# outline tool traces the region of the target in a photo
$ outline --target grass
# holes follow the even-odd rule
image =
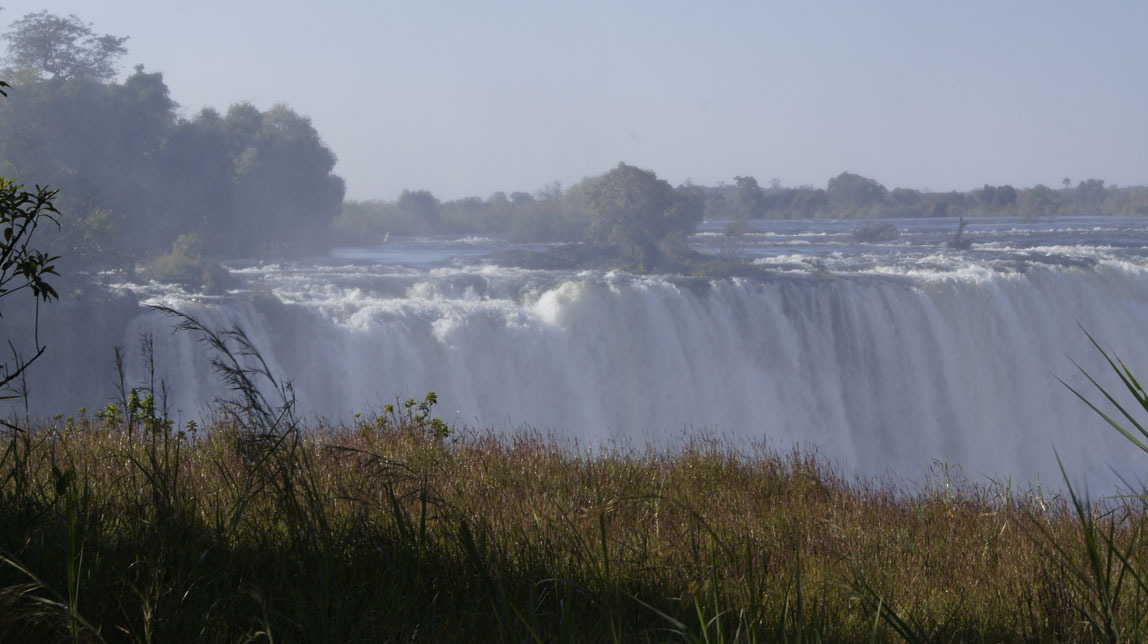
[[[263,445],[226,420],[192,433],[126,426],[122,418],[81,416],[9,435],[0,468],[0,607],[0,639],[36,641],[697,641],[882,642],[905,631],[925,641],[1031,642],[1090,641],[1094,628],[1074,607],[1090,601],[1071,573],[1083,552],[1072,503],[954,479],[919,491],[896,489],[879,482],[846,480],[806,453],[737,452],[719,440],[699,439],[675,452],[614,450],[585,453],[575,446],[529,433],[505,437],[463,432],[448,442],[418,426],[365,422],[350,426],[316,425]],[[1105,539],[1122,539],[1128,528],[1124,519],[1112,523]],[[1138,596],[1116,596],[1120,616]]]

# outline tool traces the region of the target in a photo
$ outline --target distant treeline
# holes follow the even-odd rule
[[[966,192],[955,191],[939,193],[903,188],[888,189],[875,180],[845,172],[828,180],[827,188],[821,189],[810,186],[783,187],[775,180],[764,190],[752,176],[735,177],[735,184],[707,189],[706,218],[732,219],[741,218],[867,218],[965,216],[1017,216],[1029,219],[1037,219],[1065,215],[1148,215],[1148,187],[1106,187],[1104,181],[1095,178],[1081,181],[1074,187],[1070,179],[1063,179],[1058,190],[1042,185],[1020,189],[1009,185],[987,186]]]
[[[341,214],[332,222],[335,242],[360,242],[365,239],[381,239],[388,235],[467,234],[499,235],[515,241],[564,241],[585,239],[591,220],[581,201],[581,195],[562,190],[561,186],[555,183],[536,193],[516,192],[509,194],[498,192],[486,199],[472,197],[442,202],[426,190],[404,191],[396,201],[345,201]]]
[[[1089,179],[1073,185],[1067,178],[1057,190],[1043,185],[1020,189],[1010,185],[982,187],[968,192],[932,192],[903,188],[887,189],[875,180],[851,173],[843,173],[829,180],[826,188],[781,186],[776,180],[763,189],[753,177],[736,177],[733,184],[711,187],[681,185],[675,190],[704,198],[706,219],[868,218],[1016,216],[1031,220],[1067,215],[1148,215],[1148,187],[1107,187],[1103,180]],[[403,192],[397,201],[346,201],[341,215],[334,221],[335,240],[349,243],[369,239],[382,239],[385,235],[438,234],[499,234],[515,241],[567,241],[584,239],[590,220],[574,189],[564,191],[556,183],[535,194],[498,192],[486,199],[474,197],[442,202],[425,190]]]

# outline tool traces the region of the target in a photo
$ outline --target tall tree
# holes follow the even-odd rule
[[[764,216],[765,208],[765,197],[756,179],[751,176],[735,176],[737,190],[734,202],[738,217],[743,218],[759,218]]]
[[[90,23],[85,23],[76,16],[59,17],[46,11],[26,15],[13,23],[10,29],[4,34],[8,52],[6,60],[14,72],[29,71],[38,78],[59,79],[86,78],[103,82],[109,82],[116,74],[118,61],[127,51],[124,45],[128,38],[108,34],[96,35]]]
[[[168,246],[179,233],[169,218],[169,199],[156,165],[175,120],[174,107],[160,74],[148,74],[139,69],[122,84],[100,82],[87,78],[27,82],[11,100],[0,105],[0,163],[4,164],[3,172],[19,176],[33,176],[62,190],[61,208],[70,214],[64,228],[66,238],[78,230],[70,223],[100,209],[116,214],[133,233],[120,238],[124,249],[134,254],[154,245]],[[76,257],[69,247],[67,255]]]
[[[886,188],[875,180],[855,174],[844,172],[828,181],[827,195],[841,211],[842,215],[855,214],[861,210],[870,208],[880,204],[886,199],[888,192]]]
[[[227,248],[232,242],[235,223],[233,210],[234,194],[231,148],[224,118],[214,109],[204,109],[192,119],[178,122],[172,129],[159,161],[159,171],[163,180],[166,212],[169,218],[179,222],[180,232],[197,231],[207,248]],[[176,237],[170,234],[165,238],[168,243]]]
[[[400,211],[411,218],[422,232],[434,233],[439,231],[441,226],[441,203],[432,193],[426,190],[404,190],[400,195],[397,205]]]
[[[291,251],[314,251],[326,243],[330,223],[340,213],[345,191],[344,181],[332,173],[336,160],[334,153],[325,145],[309,119],[280,104],[259,115],[257,130],[233,161],[236,231],[234,251],[249,253],[254,246],[259,253]],[[255,125],[243,118],[240,127]],[[243,129],[243,136],[251,136],[251,129]],[[249,115],[246,110],[241,110],[237,117]],[[229,112],[228,121],[232,120],[233,113]]]

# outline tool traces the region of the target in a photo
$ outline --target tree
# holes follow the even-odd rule
[[[890,198],[893,204],[898,207],[904,209],[908,209],[918,207],[921,201],[921,194],[918,190],[903,188],[895,188],[890,194]]]
[[[58,298],[56,291],[46,280],[46,276],[57,275],[55,263],[59,258],[31,247],[33,236],[40,225],[47,221],[58,224],[56,217],[59,213],[52,202],[57,193],[39,186],[34,193],[23,190],[23,186],[9,179],[0,177],[0,299],[24,290],[30,291],[37,303]],[[30,365],[44,353],[45,347],[40,345],[38,335],[34,333],[32,358],[23,359],[12,340],[7,340],[12,353],[11,361],[0,364],[0,388],[6,388],[19,378]]]
[[[0,103],[0,176],[33,176],[61,190],[60,209],[69,213],[60,250],[72,260],[81,259],[88,268],[104,268],[117,259],[108,253],[76,252],[83,246],[93,250],[114,239],[122,261],[135,261],[169,248],[180,235],[196,232],[214,257],[316,251],[326,242],[331,222],[341,211],[345,185],[333,172],[335,157],[306,118],[279,104],[264,113],[250,104],[235,105],[223,115],[207,109],[190,119],[179,118],[162,75],[138,68],[121,83],[104,83],[88,78],[29,80],[11,100]],[[130,234],[109,235],[117,225]],[[79,238],[96,232],[88,241]]]
[[[345,189],[344,181],[332,173],[336,160],[334,153],[324,144],[309,119],[280,104],[261,114],[246,107],[229,111],[226,121],[235,127],[229,142],[233,147],[234,233],[230,252],[270,254],[317,250],[325,243],[331,222],[341,212]]]
[[[705,202],[694,192],[677,193],[666,181],[658,179],[654,172],[620,163],[617,168],[600,176],[584,180],[577,188],[583,199],[590,216],[589,239],[599,245],[628,248],[632,259],[640,259],[643,264],[651,265],[657,254],[656,244],[676,234],[682,236],[693,231],[701,220]]]
[[[1012,208],[1016,205],[1018,193],[1014,187],[1010,185],[996,186],[985,184],[976,194],[977,199],[986,213],[998,213]]]
[[[999,211],[1015,207],[1018,193],[1013,186],[1007,184],[1002,186],[997,187],[993,206]]]
[[[1019,200],[1019,213],[1026,221],[1035,221],[1040,218],[1055,215],[1060,205],[1061,195],[1047,186],[1039,185],[1021,192]]]
[[[885,201],[888,193],[887,189],[875,180],[847,172],[843,173],[829,180],[827,187],[827,195],[837,209],[839,216],[854,216],[868,214],[863,212],[881,204]]]
[[[157,163],[158,171],[166,198],[163,211],[169,222],[157,222],[168,230],[160,237],[150,243],[153,248],[165,243],[171,244],[182,232],[197,231],[208,247],[226,248],[232,239],[235,225],[233,172],[231,148],[224,118],[214,109],[203,109],[192,120],[182,120],[172,127]]]
[[[0,176],[0,299],[26,289],[31,291],[38,311],[39,302],[59,298],[57,293],[44,277],[57,274],[54,264],[59,258],[31,247],[32,237],[41,224],[48,221],[59,225],[56,217],[59,213],[53,203],[57,192],[38,186],[35,193],[24,191],[22,185]],[[11,362],[0,363],[0,389],[7,389],[22,376],[29,366],[44,354],[46,347],[39,343],[38,332],[33,328],[33,356],[25,360],[9,337],[8,344],[12,354]],[[0,81],[0,96],[7,97],[8,82]],[[37,314],[33,324],[39,324]]]
[[[1106,196],[1105,182],[1095,178],[1082,181],[1077,185],[1075,192],[1075,199],[1084,214],[1098,214],[1104,203]]]
[[[128,38],[94,34],[91,25],[82,21],[75,14],[62,18],[46,11],[26,15],[16,21],[4,35],[8,42],[7,61],[14,71],[29,70],[39,78],[59,79],[86,78],[103,82],[110,81],[115,75],[117,62],[127,51],[123,45]]]
[[[993,208],[996,197],[996,187],[986,184],[977,193],[977,199],[986,210],[991,210]]]
[[[159,175],[164,162],[161,156],[175,122],[174,104],[160,74],[138,70],[122,83],[104,83],[88,78],[29,81],[0,106],[0,174],[11,177],[33,177],[62,191],[58,207],[69,214],[63,236],[58,238],[70,260],[79,259],[106,267],[113,257],[79,256],[71,246],[78,228],[72,223],[102,209],[116,215],[101,226],[119,220],[131,234],[118,235],[116,244],[130,256],[143,253],[150,249],[168,247],[181,232],[176,215],[198,201],[191,195],[173,194],[170,185],[184,181],[185,174],[170,173],[172,182]]]
[[[734,202],[738,217],[743,218],[759,218],[764,216],[765,204],[765,197],[755,178],[751,176],[735,176],[737,190]]]
[[[809,218],[825,216],[829,203],[829,199],[825,190],[806,188],[796,188],[789,202],[790,211],[795,218]]]
[[[423,232],[438,232],[441,225],[440,202],[432,193],[426,190],[404,190],[400,195],[397,205],[400,211],[412,218]]]

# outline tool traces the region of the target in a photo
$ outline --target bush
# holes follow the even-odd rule
[[[206,258],[203,253],[199,236],[194,233],[180,235],[173,244],[171,252],[155,257],[144,265],[140,273],[142,277],[160,282],[175,283],[199,290],[209,294],[218,294],[233,286],[238,282],[223,266]]]
[[[896,226],[889,222],[871,221],[873,222],[866,222],[852,229],[851,234],[854,241],[860,243],[876,243],[890,241],[899,238],[900,234]]]

